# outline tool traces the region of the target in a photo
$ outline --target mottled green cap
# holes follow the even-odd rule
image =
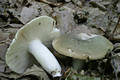
[[[102,36],[98,35],[88,38],[84,40],[81,37],[81,36],[76,36],[81,34],[77,34],[73,36],[66,34],[64,35],[62,35],[54,40],[52,44],[55,50],[59,52],[60,54],[74,58],[79,59],[85,60],[88,59],[92,60],[104,58],[108,51],[111,51],[113,49],[113,45],[109,40]],[[82,36],[83,38],[84,36],[84,35]]]

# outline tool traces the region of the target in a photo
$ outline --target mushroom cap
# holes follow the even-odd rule
[[[28,47],[30,42],[35,39],[39,39],[42,43],[48,46],[50,43],[51,41],[51,44],[53,39],[55,39],[53,38],[59,35],[59,31],[57,31],[57,29],[55,27],[55,22],[56,24],[55,20],[50,17],[46,16],[41,16],[32,20],[21,28],[22,29],[19,29],[15,36],[15,37],[10,45],[10,46],[7,51],[6,56],[6,61],[7,65],[11,68],[10,69],[18,73],[23,73],[27,68],[28,67],[30,66],[32,61],[31,58],[30,54],[27,53],[29,53],[28,51]]]
[[[99,35],[94,36],[96,35],[94,35],[88,39],[88,38],[84,40],[82,40],[82,39],[84,35],[81,37],[77,35],[81,35],[80,34],[76,34],[76,36],[74,35],[75,36],[71,35],[73,36],[66,34],[64,35],[62,35],[54,40],[53,41],[52,46],[53,44],[53,48],[61,54],[67,56],[77,59],[85,60],[88,59],[92,60],[104,58],[108,51],[108,50],[112,50],[113,48],[113,44],[108,40],[104,37]]]

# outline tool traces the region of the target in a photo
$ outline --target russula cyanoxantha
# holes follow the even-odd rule
[[[62,35],[54,40],[53,41],[52,46],[53,44],[54,49],[60,53],[60,54],[71,57],[76,59],[80,59],[83,60],[88,59],[92,60],[104,58],[108,51],[113,49],[113,44],[108,40],[104,37],[99,35],[91,34],[87,35],[89,34],[83,33],[79,33],[81,34],[71,35],[66,34]]]
[[[60,35],[59,31],[56,27],[55,29],[55,20],[47,16],[41,16],[39,17],[34,19],[28,23],[19,30],[18,31],[15,36],[15,37],[12,42],[6,54],[6,62],[9,67],[14,71],[18,73],[21,73],[25,71],[29,66],[31,62],[30,54],[28,53],[31,53],[44,69],[54,77],[61,76],[61,68],[58,62],[54,56],[49,50],[46,46],[48,46],[52,40]]]
[[[105,56],[110,49],[110,52],[113,48],[113,44],[108,40],[104,37],[99,35],[92,34],[80,33],[81,34],[76,34],[72,35],[66,34],[62,35],[54,40],[53,39],[53,43],[52,44],[54,49],[58,52],[63,55],[68,56],[73,58],[73,60],[72,64],[74,69],[79,70],[82,68],[85,61],[83,60],[89,60],[87,59],[92,60],[101,59],[105,57]]]

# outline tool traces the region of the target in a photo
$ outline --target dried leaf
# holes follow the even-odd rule
[[[119,17],[118,24],[117,23],[113,31],[113,38],[114,40],[118,40],[119,42],[120,38],[120,19]]]
[[[93,7],[96,7],[104,11],[108,10],[106,8],[106,7],[99,2],[92,0],[91,2],[90,0],[90,5],[91,3]]]
[[[114,49],[112,53],[111,52],[112,55],[111,64],[113,68],[114,72],[115,75],[117,80],[118,80],[118,73],[120,73],[120,43],[116,43],[114,46]]]
[[[117,4],[117,9],[120,14],[120,0]]]
[[[60,29],[62,33],[70,33],[75,26],[74,18],[73,13],[75,11],[70,8],[65,6],[64,6],[60,8],[54,8],[55,13],[52,15],[56,18],[57,24],[57,25]]]
[[[118,80],[118,74],[120,71],[120,55],[119,57],[120,53],[118,53],[119,55],[112,56],[114,57],[111,59],[111,64],[114,70],[114,75],[115,73],[116,80]]]
[[[0,72],[4,72],[5,70],[5,62],[1,60],[0,61]]]
[[[15,28],[20,28],[24,25],[20,24],[14,24],[16,23],[12,24],[9,24],[10,27]]]
[[[50,15],[52,11],[52,8],[48,5],[40,2],[30,1],[32,2],[28,3],[29,4],[25,6],[24,5],[22,9],[21,7],[16,9],[12,8],[14,9],[9,9],[9,12],[13,14],[12,15],[16,18],[21,22],[24,24],[25,24],[29,21],[36,17],[40,16],[41,15]]]
[[[0,31],[0,43],[7,39],[9,35],[9,33],[6,33],[1,30]]]
[[[27,7],[24,7],[21,12],[20,17],[20,21],[25,24],[26,23],[36,17],[42,15],[48,15],[52,12],[52,8],[51,8],[46,4],[38,2],[31,2],[31,6]]]
[[[92,34],[90,33],[94,34],[103,35],[105,33],[101,30],[96,28],[89,27],[85,25],[79,25],[73,29],[72,32],[74,34],[85,33]]]
[[[8,45],[4,44],[0,44],[0,58],[1,60],[5,60],[5,55]]]
[[[80,7],[82,7],[82,2],[79,0],[72,0],[73,3]]]
[[[76,73],[76,71],[72,69],[71,69],[69,73],[65,79],[66,80],[102,80],[98,77],[94,77],[90,76],[82,75],[80,73]]]
[[[28,69],[27,70],[24,74],[24,76],[29,75],[33,75],[39,78],[39,80],[50,80],[46,73],[45,72],[41,67],[36,67],[38,66],[34,65],[30,68]]]

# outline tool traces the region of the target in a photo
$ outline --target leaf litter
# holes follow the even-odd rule
[[[119,80],[120,70],[120,23],[119,19],[120,7],[120,1],[118,0],[113,0],[115,1],[109,0],[67,0],[38,0],[4,0],[0,1],[0,79],[3,80]],[[57,27],[62,30],[63,35],[64,33],[77,34],[81,32],[89,33],[93,33],[105,36],[107,39],[111,40],[114,45],[114,47],[113,51],[108,53],[104,59],[92,61],[87,60],[83,69],[79,71],[77,71],[71,68],[72,66],[71,61],[67,61],[67,58],[64,57],[66,60],[65,64],[61,57],[57,57],[58,59],[64,67],[62,67],[64,71],[63,72],[63,76],[59,78],[55,79],[51,78],[51,76],[47,74],[46,73],[41,67],[36,67],[38,66],[34,65],[24,73],[22,74],[17,74],[10,70],[6,64],[5,63],[5,54],[8,47],[15,35],[18,29],[31,20],[36,17],[43,15],[47,15],[53,17],[57,22]],[[71,58],[68,60],[72,60]],[[53,51],[54,53],[54,48]]]

